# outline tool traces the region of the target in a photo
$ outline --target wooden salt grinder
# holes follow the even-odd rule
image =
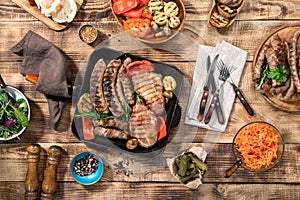
[[[39,186],[38,165],[40,158],[40,156],[41,148],[39,144],[30,144],[26,149],[27,153],[28,151],[27,158],[28,168],[25,180],[25,200],[35,200],[39,199]]]
[[[44,174],[44,178],[42,183],[42,187],[41,200],[52,200],[54,199],[54,195],[57,187],[57,169],[63,153],[63,149],[61,147],[57,146],[51,146],[48,151],[48,153],[47,166]]]

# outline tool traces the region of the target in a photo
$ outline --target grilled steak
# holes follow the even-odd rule
[[[162,79],[161,75],[151,72],[143,72],[132,77],[132,81],[134,86],[134,89],[136,92],[138,94],[144,99],[147,105],[156,115],[160,115],[164,110],[164,103],[165,105],[164,98],[162,92],[163,88]]]
[[[90,86],[90,94],[93,95],[94,99],[94,106],[97,111],[101,113],[107,113],[109,112],[108,107],[105,101],[103,93],[102,82],[103,75],[106,68],[106,65],[103,59],[100,59],[96,64],[93,71],[91,75]]]
[[[131,137],[137,138],[139,145],[143,147],[148,148],[154,145],[157,141],[157,116],[146,106],[140,102],[137,102],[134,106],[129,125],[130,127],[130,133]]]
[[[118,70],[121,65],[121,60],[120,59],[116,60],[111,60],[104,72],[102,83],[104,97],[109,109],[114,116],[116,117],[120,117],[124,115],[124,112],[121,104],[117,96],[116,91],[115,84]]]
[[[124,140],[128,139],[128,133],[124,131],[119,130],[111,128],[108,128],[99,126],[94,128],[94,134],[99,136],[103,136],[109,138],[126,139]]]

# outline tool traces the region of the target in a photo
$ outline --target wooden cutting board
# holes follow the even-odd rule
[[[40,11],[36,5],[31,5],[28,1],[22,0],[11,0],[23,9],[34,16],[51,29],[52,29],[56,31],[60,31],[66,28],[69,24],[70,23],[67,23],[61,24],[54,21],[50,18],[43,15]],[[77,4],[78,9],[77,13],[83,3],[83,0],[75,0]]]
[[[265,100],[278,109],[290,112],[300,112],[300,93],[295,93],[290,101],[283,101],[279,99],[275,96],[270,93],[270,92],[266,90],[261,92]],[[274,34],[278,34],[281,38],[284,38],[289,32],[294,30],[295,29],[300,29],[300,24],[288,24],[290,25],[285,25],[278,28],[270,32],[262,41],[259,45],[254,57],[253,61],[253,65],[252,67],[254,70],[259,55],[265,43],[269,42],[269,40]]]

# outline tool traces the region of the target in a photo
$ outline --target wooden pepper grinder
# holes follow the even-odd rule
[[[52,200],[54,199],[54,195],[57,187],[57,169],[63,153],[63,149],[61,147],[57,146],[51,146],[48,151],[48,153],[47,166],[44,174],[44,178],[42,183],[42,187],[41,200]]]
[[[25,200],[34,200],[39,199],[39,186],[38,165],[40,158],[41,146],[38,144],[32,144],[26,148],[27,153],[28,151],[27,158],[28,168],[25,180]]]

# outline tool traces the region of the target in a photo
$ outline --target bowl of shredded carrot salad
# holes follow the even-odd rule
[[[284,150],[284,144],[283,139],[280,132],[277,128],[270,124],[266,122],[251,122],[242,127],[237,133],[234,139],[233,146],[233,150],[235,155],[237,159],[241,159],[243,167],[250,171],[258,172],[265,171],[271,168],[277,164],[281,158],[283,154]]]

